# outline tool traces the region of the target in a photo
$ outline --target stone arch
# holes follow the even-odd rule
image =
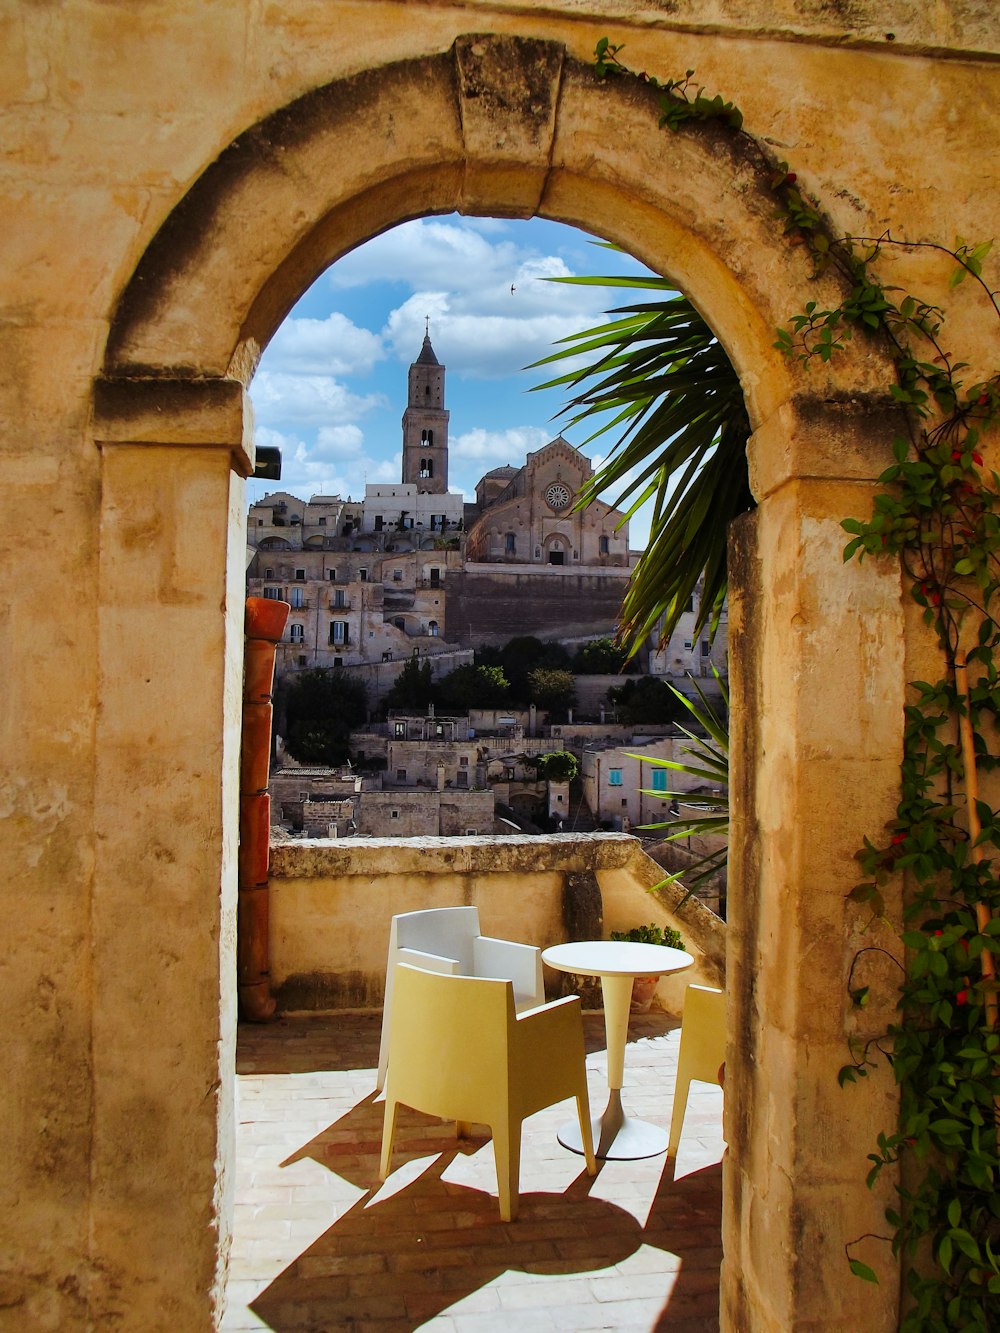
[[[841,571],[839,516],[863,508],[893,432],[893,416],[876,393],[883,360],[858,345],[807,381],[773,349],[774,329],[810,297],[837,300],[832,276],[813,282],[805,256],[781,242],[764,173],[722,127],[675,135],[657,133],[654,94],[628,81],[596,82],[590,69],[547,40],[471,35],[446,50],[371,69],[306,94],[241,134],[199,178],[150,243],[113,312],[93,416],[104,468],[102,594],[109,621],[135,598],[127,557],[139,527],[129,496],[157,493],[140,519],[163,525],[165,496],[179,513],[190,490],[225,502],[229,545],[216,543],[218,565],[157,568],[159,599],[177,609],[198,658],[219,640],[219,589],[228,587],[218,733],[208,737],[233,814],[237,686],[243,627],[237,612],[243,493],[232,477],[253,471],[253,447],[244,395],[261,350],[309,282],[342,254],[401,220],[443,212],[546,217],[597,232],[677,281],[715,329],[740,372],[755,433],[749,461],[760,510],[737,531],[730,633],[734,651],[734,702],[743,705],[735,749],[733,878],[742,887],[730,930],[731,1113],[725,1231],[724,1326],[752,1327],[747,1310],[769,1311],[773,1327],[870,1324],[873,1301],[895,1310],[891,1282],[877,1291],[824,1290],[815,1254],[880,1225],[880,1206],[850,1159],[859,1134],[857,1114],[832,1109],[834,1067],[843,1060],[843,895],[853,876],[854,824],[844,835],[824,812],[832,789],[849,792],[856,826],[876,825],[894,788],[902,701],[892,688],[844,690],[833,706],[818,686],[836,659],[842,681],[870,681],[874,663],[900,659],[902,630],[897,576],[870,567]],[[116,690],[102,713],[105,729],[124,731],[174,663],[150,661],[143,682],[107,675]],[[232,851],[220,826],[216,859],[188,867],[188,892],[217,917],[219,880],[235,883]],[[109,816],[102,872],[129,849]],[[216,1163],[199,1142],[193,1150],[202,1190]],[[809,1133],[817,1116],[825,1126],[822,1143]],[[891,1107],[892,1088],[872,1093]],[[118,795],[105,808],[130,810]]]

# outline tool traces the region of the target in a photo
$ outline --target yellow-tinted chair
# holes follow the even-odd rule
[[[580,1002],[579,997],[568,997],[517,1015],[511,981],[442,974],[399,963],[396,972],[391,1014],[380,1176],[384,1181],[389,1172],[399,1104],[458,1123],[459,1134],[472,1123],[487,1125],[493,1137],[501,1218],[511,1221],[518,1209],[521,1127],[524,1117],[569,1097],[575,1097],[589,1175],[595,1174]]]
[[[720,1086],[719,1072],[725,1058],[725,993],[719,990],[692,984],[686,988],[679,1049],[677,1074],[667,1149],[668,1158],[676,1156],[686,1109],[690,1082],[696,1080]]]
[[[516,942],[481,936],[477,906],[471,905],[419,910],[393,916],[391,920],[383,1008],[383,1022],[375,1090],[383,1090],[388,1058],[388,1036],[394,978],[397,965],[402,961],[429,971],[458,975],[507,979],[513,983],[515,1006],[518,1012],[544,1004],[545,998],[540,948]]]

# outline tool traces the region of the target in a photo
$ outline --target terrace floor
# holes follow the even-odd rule
[[[723,1095],[717,1087],[693,1083],[675,1172],[670,1173],[664,1156],[633,1162],[599,1162],[597,1177],[587,1178],[582,1159],[559,1146],[555,1130],[575,1113],[571,1100],[525,1121],[522,1151],[520,1214],[512,1224],[500,1223],[491,1141],[482,1136],[456,1141],[453,1126],[401,1108],[392,1175],[380,1189],[377,1178],[383,1105],[373,1092],[381,1018],[367,1014],[285,1019],[264,1027],[241,1026],[238,1047],[238,1128],[235,1230],[223,1333],[266,1328],[282,1333],[326,1333],[331,1330],[432,1330],[436,1333],[490,1333],[494,1330],[666,1330],[670,1333],[707,1333],[718,1329]],[[669,1121],[679,1036],[677,1022],[656,1013],[631,1019],[623,1100],[628,1111],[666,1127]],[[601,1110],[607,1098],[603,1016],[587,1013],[585,1023],[592,1110]]]

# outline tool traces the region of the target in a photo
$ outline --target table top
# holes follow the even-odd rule
[[[595,940],[566,943],[546,948],[542,953],[543,962],[560,971],[597,976],[652,976],[681,971],[693,965],[695,960],[687,952],[666,946],[626,941]]]

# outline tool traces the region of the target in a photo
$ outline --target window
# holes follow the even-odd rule
[[[439,633],[439,626],[437,621],[431,620],[428,624],[428,634],[432,637],[437,637]]]
[[[277,600],[281,600],[281,590],[277,587],[264,587],[264,596],[266,599]]]
[[[445,732],[444,724],[440,722],[436,722],[434,728],[434,734],[436,739],[443,739]]]
[[[274,575],[274,571],[272,567],[267,567],[264,571],[264,577],[267,579],[273,579]]]
[[[628,804],[627,798],[622,798],[621,805],[623,808],[627,808]]]
[[[514,533],[508,532],[505,536],[505,554],[512,555],[516,553],[516,538]]]
[[[384,524],[384,517],[381,515],[376,515],[374,522],[374,527],[376,532],[383,530]]]
[[[294,587],[291,592],[291,606],[294,608],[302,608],[304,604],[303,590],[298,587]]]
[[[348,622],[338,620],[330,622],[330,643],[340,645],[349,643],[349,626]]]
[[[558,794],[556,798],[556,803],[563,803],[564,799],[563,794]]]
[[[406,782],[407,770],[404,768],[397,768],[396,773],[396,780],[399,782]]]
[[[459,771],[456,775],[456,786],[463,788],[468,788],[468,771]]]
[[[703,640],[701,643],[701,657],[708,657],[710,653],[710,644],[708,640]]]
[[[459,759],[460,768],[461,767],[467,768],[469,764],[469,758],[464,756]]]
[[[599,552],[601,555],[605,555],[609,554],[609,538],[605,535],[601,535],[599,539]]]
[[[306,572],[304,568],[296,568],[294,576],[296,581],[305,581],[306,576]]]
[[[684,646],[685,650],[690,651],[693,649],[693,641],[684,641]]]
[[[264,526],[264,521],[261,517],[256,520],[258,528],[259,526]]]
[[[464,830],[465,836],[478,836],[478,830],[474,828],[467,828]]]
[[[295,644],[302,644],[304,641],[304,628],[302,624],[292,624],[290,628],[290,634],[291,642]]]
[[[331,601],[331,605],[336,608],[344,608],[346,605],[346,595],[344,589],[338,588],[333,591]]]
[[[307,659],[306,655],[298,655],[298,667],[305,667],[307,664]]]
[[[394,582],[402,582],[402,569],[394,569],[392,573],[392,578]]]
[[[431,588],[440,586],[440,569],[436,567],[432,567],[429,571],[430,583]]]
[[[361,568],[359,571],[359,579],[362,583],[368,581],[368,568]]]
[[[395,808],[390,810],[390,819],[398,819],[400,814],[399,809]]]
[[[609,771],[609,785],[614,786],[622,786],[622,768],[611,768]]]
[[[318,526],[327,526],[327,516],[322,516],[318,518]]]
[[[509,781],[514,779],[515,773],[514,768],[510,767],[505,767],[504,772],[504,778]]]
[[[392,660],[392,652],[387,650],[382,653],[382,662],[388,662]]]
[[[433,478],[433,460],[429,458],[423,458],[420,460],[419,477],[425,479]]]
[[[667,770],[657,768],[652,770],[651,777],[651,788],[655,791],[667,791]]]
[[[335,668],[341,668],[343,665],[343,656],[335,656],[334,659],[333,664]]]
[[[396,738],[405,738],[406,732],[406,727],[405,723],[396,721],[394,724],[394,734]]]
[[[392,623],[396,628],[402,631],[405,630],[405,618],[401,616],[393,617]]]
[[[332,582],[337,580],[337,573],[335,569],[328,569],[328,580]]]

